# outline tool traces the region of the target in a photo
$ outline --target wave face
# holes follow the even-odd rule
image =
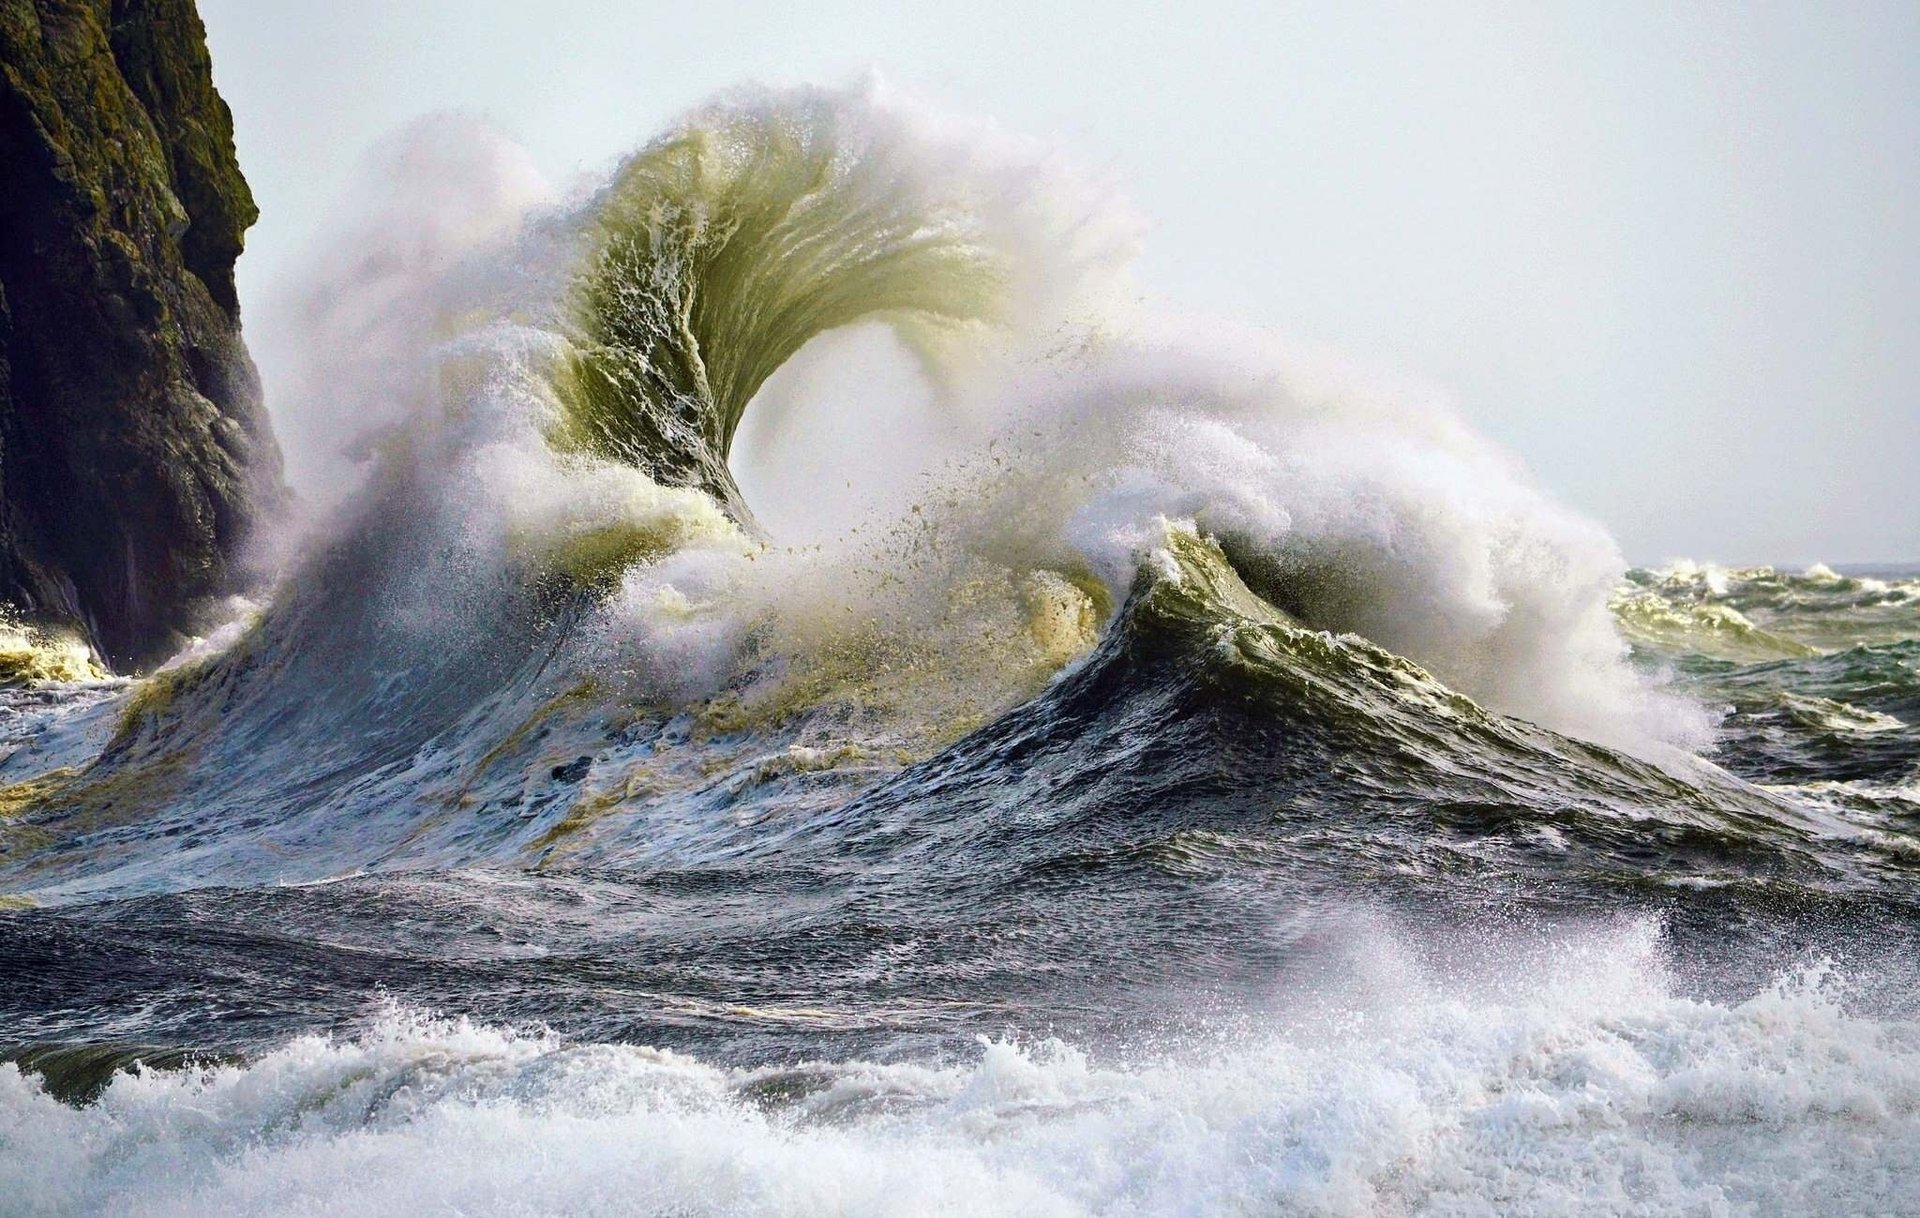
[[[563,393],[562,443],[635,465],[665,484],[695,486],[742,513],[727,461],[734,433],[763,383],[816,335],[869,318],[885,315],[895,326],[977,323],[993,317],[1008,272],[982,223],[982,199],[940,195],[897,132],[865,110],[852,110],[830,97],[806,97],[778,105],[738,105],[706,112],[627,162],[595,210],[589,265],[577,290],[577,328],[581,341]]]
[[[554,201],[496,135],[436,119],[381,152],[351,222],[288,309],[305,349],[284,391],[293,464],[352,486],[289,540],[279,589],[146,682],[101,680],[62,641],[19,638],[0,702],[0,948],[16,979],[0,996],[0,1182],[35,1213],[476,1213],[1899,1212],[1919,1196],[1920,1028],[1912,1023],[1920,585],[1911,573],[1627,568],[1612,543],[1439,405],[1249,334],[1152,316],[1126,278],[1139,226],[1106,189],[1036,145],[941,117],[871,87],[738,93],[693,113],[580,200]],[[734,442],[759,414],[762,464],[825,469],[774,522],[739,489]],[[856,525],[782,536],[807,511]],[[922,472],[879,495],[878,465]]]

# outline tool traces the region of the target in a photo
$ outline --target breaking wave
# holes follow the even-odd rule
[[[1911,1199],[1920,1056],[1897,991],[1910,983],[1913,780],[1920,772],[1920,583],[1908,575],[1627,567],[1613,542],[1438,402],[1251,333],[1154,316],[1126,277],[1141,228],[1105,184],[1034,145],[865,86],[741,91],[695,111],[580,197],[558,197],[505,140],[468,119],[431,119],[382,148],[306,284],[268,311],[276,412],[314,511],[268,548],[285,569],[275,594],[146,679],[108,678],[59,642],[8,633],[0,711],[0,948],[25,980],[0,1009],[0,1190],[43,1213],[475,1213],[1892,1212]],[[1818,966],[1867,936],[1895,966]]]

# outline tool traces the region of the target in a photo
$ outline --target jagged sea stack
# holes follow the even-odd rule
[[[36,619],[71,622],[116,669],[135,669],[160,660],[196,623],[197,606],[234,587],[236,552],[257,516],[282,494],[279,456],[260,405],[258,379],[240,337],[233,267],[257,210],[236,162],[230,112],[214,88],[203,26],[191,0],[0,0],[0,597]]]

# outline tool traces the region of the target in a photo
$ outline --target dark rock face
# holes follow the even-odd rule
[[[196,605],[235,587],[237,550],[255,519],[283,496],[279,458],[259,402],[258,379],[240,338],[233,268],[257,209],[235,159],[230,112],[214,89],[203,27],[191,0],[0,0],[0,596],[35,618],[72,623],[116,669],[137,668],[161,659],[195,624]]]

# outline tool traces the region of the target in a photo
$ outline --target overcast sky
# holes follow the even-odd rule
[[[602,169],[708,93],[745,80],[843,82],[868,65],[953,106],[1059,142],[1079,161],[1109,170],[1152,224],[1141,278],[1170,305],[1233,315],[1444,390],[1476,424],[1520,453],[1551,488],[1611,527],[1632,559],[1833,562],[1920,557],[1920,4],[1371,4],[782,2],[705,4],[561,0],[202,0],[219,86],[235,110],[241,160],[264,212],[241,265],[242,300],[259,299],[301,250],[368,144],[419,114],[453,108],[483,113],[516,136],[557,182]]]

